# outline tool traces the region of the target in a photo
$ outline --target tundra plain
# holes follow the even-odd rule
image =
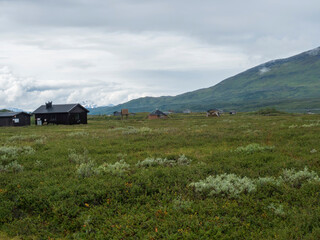
[[[146,120],[146,114],[139,114],[126,120],[103,116],[90,116],[87,125],[62,126],[58,125],[0,128],[0,239],[231,239],[320,239],[320,147],[320,115],[286,114],[277,113],[272,116],[240,113],[236,115],[223,115],[219,118],[206,118],[204,114],[174,114],[165,120]]]

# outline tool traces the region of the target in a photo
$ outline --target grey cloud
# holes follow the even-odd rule
[[[140,96],[163,94],[175,94],[213,85],[227,77],[260,63],[277,58],[286,57],[319,46],[320,24],[320,0],[263,0],[259,1],[253,0],[203,0],[199,1],[189,0],[62,0],[0,0],[0,64],[12,67],[16,75],[0,72],[0,80],[4,83],[10,80],[12,84],[10,88],[1,86],[1,94],[10,96],[11,102],[23,96],[28,100],[30,105],[35,105],[47,98],[55,98],[55,101],[76,101],[78,96],[104,104],[116,103]]]

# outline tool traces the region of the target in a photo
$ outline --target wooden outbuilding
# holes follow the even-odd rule
[[[31,115],[27,113],[23,112],[0,112],[0,126],[29,126],[30,124],[30,119]]]
[[[32,113],[35,115],[35,121],[36,125],[50,124],[63,124],[67,125],[78,124],[87,124],[87,115],[89,111],[86,108],[79,104],[59,104],[53,105],[52,102],[49,102],[44,105],[41,106]]]
[[[220,111],[217,109],[211,109],[207,111],[207,117],[220,117]]]
[[[148,119],[164,119],[168,118],[168,115],[159,110],[156,110],[152,112],[148,115]]]
[[[122,120],[125,116],[127,119],[129,115],[129,110],[127,109],[121,109],[121,116]]]

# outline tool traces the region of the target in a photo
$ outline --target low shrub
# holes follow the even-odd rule
[[[281,178],[269,177],[259,177],[256,181],[257,184],[262,186],[266,184],[272,184],[270,185],[280,186],[283,182]]]
[[[286,214],[285,212],[282,204],[278,204],[278,205],[271,203],[267,208],[273,212],[271,213],[273,213],[278,216],[284,217]]]
[[[320,126],[320,122],[318,122],[316,123],[304,124],[300,127],[307,128],[308,128]]]
[[[91,161],[91,159],[88,155],[88,151],[86,150],[84,150],[82,154],[78,153],[73,149],[69,149],[69,154],[68,156],[69,162],[78,164],[87,163]]]
[[[313,149],[309,152],[312,153],[317,153],[317,150],[315,149]]]
[[[251,154],[255,152],[268,151],[272,151],[274,148],[274,146],[262,146],[256,143],[251,143],[253,144],[250,144],[244,147],[239,147],[234,151],[240,153],[244,153]]]
[[[176,199],[174,199],[172,203],[173,203],[173,209],[178,210],[185,210],[191,208],[192,204],[192,201],[185,200],[181,198],[181,196]]]
[[[84,178],[93,176],[99,174],[100,171],[99,170],[96,166],[94,162],[95,161],[89,160],[91,161],[82,163],[77,167],[76,172],[77,173],[79,177]]]
[[[0,165],[0,172],[10,172],[10,171],[14,173],[22,172],[24,168],[24,167],[17,162],[18,161],[14,161],[6,165]]]
[[[313,171],[309,171],[307,167],[305,167],[304,170],[298,171],[293,170],[295,169],[287,169],[283,170],[282,176],[280,177],[283,182],[290,185],[291,186],[296,188],[300,188],[303,184],[313,182],[319,182],[320,180],[320,179],[317,173]]]
[[[122,131],[122,134],[142,134],[151,133],[152,131],[152,129],[148,127],[135,128],[133,127],[128,127],[127,130]]]
[[[307,167],[305,167],[304,170],[298,171],[293,170],[295,169],[284,169],[282,175],[277,178],[273,177],[260,177],[257,179],[251,179],[246,177],[241,178],[234,174],[223,174],[215,176],[210,176],[205,179],[198,182],[194,182],[188,185],[194,187],[196,192],[200,192],[204,194],[209,196],[218,195],[225,197],[234,198],[238,197],[242,193],[248,193],[255,192],[258,186],[263,187],[270,184],[278,187],[283,184],[286,184],[292,187],[296,188],[300,188],[303,184],[316,182],[320,182],[318,174],[313,171],[309,171]]]
[[[119,161],[114,163],[115,164],[104,164],[98,167],[98,170],[106,173],[110,173],[114,175],[121,175],[129,170],[130,166],[131,165],[127,164],[123,159]]]
[[[9,162],[17,159],[19,155],[29,155],[34,153],[35,151],[32,147],[28,146],[23,147],[7,146],[4,146],[0,147],[0,162],[3,166],[3,164],[8,164]]]
[[[41,136],[35,135],[17,135],[13,136],[7,139],[9,142],[24,141],[34,141],[40,138],[41,138]]]
[[[82,131],[78,132],[75,132],[69,133],[65,136],[72,137],[77,137],[88,136],[89,134],[89,133]]]
[[[184,155],[180,155],[178,159],[156,158],[146,158],[145,160],[141,161],[140,161],[135,165],[138,167],[144,167],[161,166],[168,166],[185,165],[189,165],[192,161],[193,160],[189,159]]]
[[[236,198],[242,193],[250,193],[256,191],[256,186],[255,181],[249,178],[245,177],[242,178],[234,174],[225,174],[220,175],[207,177],[205,180],[201,180],[198,182],[194,182],[189,185],[195,188],[195,190],[209,196],[215,196],[213,195],[231,198]]]

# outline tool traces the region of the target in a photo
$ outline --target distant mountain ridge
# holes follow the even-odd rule
[[[175,96],[149,97],[140,98],[112,107],[101,107],[92,109],[91,114],[108,114],[123,108],[128,108],[133,112],[139,112],[152,111],[157,108],[163,110],[170,110],[181,111],[185,109],[190,109],[193,111],[202,111],[211,108],[218,108],[226,110],[250,111],[265,107],[274,107],[278,109],[293,112],[303,112],[310,109],[320,111],[320,47],[316,48],[288,58],[270,61],[247,70],[232,77],[226,79],[214,86],[190,92]]]

